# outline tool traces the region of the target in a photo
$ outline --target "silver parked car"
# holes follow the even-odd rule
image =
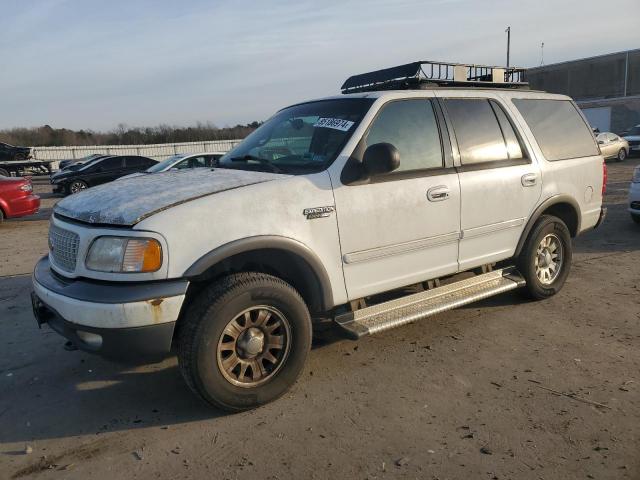
[[[597,137],[596,137],[602,154],[605,159],[616,159],[619,161],[624,161],[629,154],[629,143],[623,138],[611,132],[598,133]]]

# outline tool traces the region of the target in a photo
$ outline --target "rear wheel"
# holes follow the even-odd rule
[[[526,280],[526,292],[531,298],[539,299],[547,298],[559,292],[565,282],[570,270],[572,255],[571,237],[567,227],[561,219],[548,215],[542,215],[535,224],[518,259],[518,268]]]
[[[636,214],[631,214],[631,217],[633,221],[637,224],[640,224],[640,215]]]
[[[68,186],[67,191],[68,194],[74,194],[79,192],[88,188],[88,184],[85,182],[81,180],[75,180]]]
[[[0,224],[2,224],[4,220],[5,216],[3,211],[0,207]]]
[[[238,411],[253,408],[276,399],[286,392],[295,382],[302,372],[311,343],[311,320],[306,304],[295,289],[276,277],[259,273],[242,273],[231,275],[222,279],[203,290],[189,307],[180,327],[178,346],[178,356],[181,372],[189,387],[199,396],[211,405],[230,411]]]
[[[621,148],[618,153],[617,156],[617,161],[621,162],[625,160],[627,156],[627,153],[625,149],[623,148]]]

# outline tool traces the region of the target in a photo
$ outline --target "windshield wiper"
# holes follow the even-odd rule
[[[247,155],[236,157],[231,157],[230,160],[232,162],[241,162],[256,161],[265,166],[269,168],[272,172],[281,174],[285,173],[283,170],[267,160],[263,158],[252,155],[247,154]]]

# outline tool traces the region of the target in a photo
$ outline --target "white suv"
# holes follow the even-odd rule
[[[32,298],[38,324],[47,323],[82,349],[114,358],[140,360],[167,354],[175,343],[181,369],[188,386],[208,403],[231,411],[252,408],[281,396],[300,375],[311,344],[313,330],[329,324],[355,339],[518,287],[537,300],[557,294],[569,274],[572,252],[571,239],[602,221],[603,159],[590,129],[571,98],[528,90],[512,80],[516,71],[488,67],[490,77],[474,75],[474,68],[455,65],[453,78],[424,77],[424,62],[350,78],[342,89],[348,94],[284,107],[223,158],[215,170],[170,171],[94,188],[56,204],[49,235],[50,252],[34,269]]]

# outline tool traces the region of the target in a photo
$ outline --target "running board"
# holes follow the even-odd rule
[[[477,301],[524,286],[526,282],[514,267],[509,267],[476,276],[439,287],[336,316],[334,320],[345,332],[351,339],[357,339],[365,335],[376,333],[390,329]]]

